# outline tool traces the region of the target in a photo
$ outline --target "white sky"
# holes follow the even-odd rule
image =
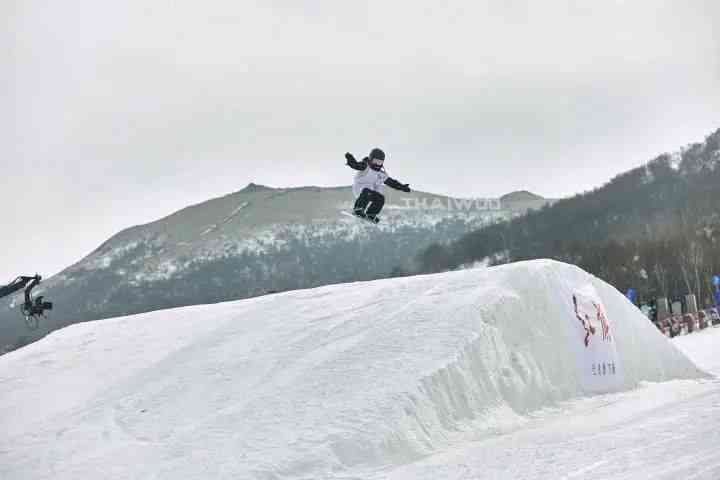
[[[0,44],[11,46],[0,50],[0,103],[0,161],[4,175],[1,187],[0,285],[20,274],[52,274],[78,260],[122,228],[155,220],[185,206],[240,189],[249,182],[280,186],[349,184],[352,174],[343,164],[345,150],[362,155],[375,145],[386,149],[388,172],[415,188],[454,196],[496,196],[523,188],[554,198],[590,189],[660,153],[700,140],[720,126],[720,3],[713,0],[679,1],[454,1],[450,7],[436,1],[196,1],[127,0],[123,2],[12,0],[0,2]]]

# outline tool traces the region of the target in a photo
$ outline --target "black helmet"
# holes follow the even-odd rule
[[[370,153],[369,157],[371,160],[374,159],[378,159],[384,161],[385,159],[385,154],[381,149],[377,148],[373,148]]]
[[[380,148],[375,148],[371,150],[368,161],[371,169],[378,171],[382,170],[385,158],[385,154]]]

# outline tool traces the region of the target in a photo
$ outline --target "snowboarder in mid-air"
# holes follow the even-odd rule
[[[410,192],[409,184],[403,184],[387,175],[383,167],[385,154],[380,148],[373,148],[369,156],[358,162],[351,153],[345,153],[346,164],[357,171],[353,185],[353,193],[356,198],[353,210],[353,214],[376,224],[380,221],[378,215],[384,206],[385,198],[382,193],[383,185],[405,192]]]

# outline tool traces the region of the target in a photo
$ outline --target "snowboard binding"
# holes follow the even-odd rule
[[[367,215],[363,210],[359,209],[356,209],[352,212],[354,216],[355,216],[371,223],[378,224],[380,220],[379,216],[373,215]]]

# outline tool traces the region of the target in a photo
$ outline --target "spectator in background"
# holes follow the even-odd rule
[[[710,309],[710,313],[711,321],[713,326],[720,324],[720,315],[718,312],[717,308],[712,308]]]
[[[671,337],[673,337],[681,334],[682,332],[682,328],[680,318],[676,315],[671,317],[670,322],[670,327]]]
[[[706,314],[704,311],[700,310],[697,315],[698,317],[698,325],[699,329],[705,329],[708,325]]]
[[[687,331],[688,334],[693,332],[695,328],[695,323],[693,315],[689,313],[687,313],[683,315],[683,322],[685,323]]]

